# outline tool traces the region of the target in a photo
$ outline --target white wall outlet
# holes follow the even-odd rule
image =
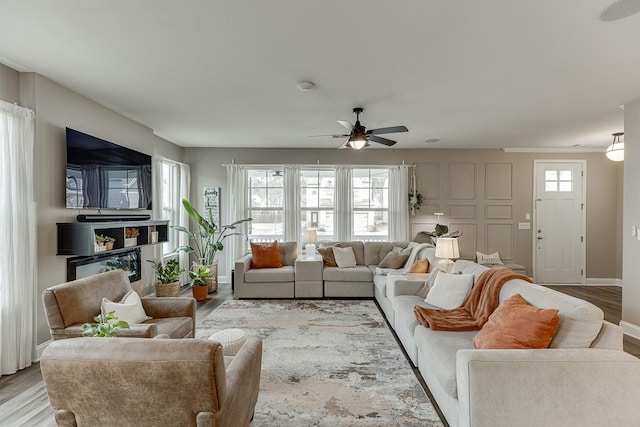
[[[637,227],[634,225],[632,225],[631,228],[631,236],[635,237],[636,235],[637,237]]]

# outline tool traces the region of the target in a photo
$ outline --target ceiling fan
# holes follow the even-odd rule
[[[338,148],[342,149],[349,148],[358,150],[369,146],[371,141],[388,146],[393,146],[397,142],[377,135],[402,132],[408,132],[407,126],[397,126],[374,129],[367,130],[359,121],[359,116],[363,113],[364,109],[360,107],[354,107],[353,112],[356,116],[356,121],[354,125],[347,121],[338,120],[338,123],[347,129],[350,133],[346,134],[316,135],[317,136],[330,136],[334,138],[349,138]]]

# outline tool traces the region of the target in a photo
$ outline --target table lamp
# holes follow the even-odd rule
[[[317,241],[317,229],[306,229],[303,233],[303,242],[305,245],[305,254],[307,259],[311,259],[315,258],[315,254],[316,248],[315,244]]]
[[[451,238],[441,237],[437,239],[435,254],[436,258],[443,258],[439,263],[439,268],[443,271],[449,273],[452,269],[454,261],[452,259],[460,258],[458,242],[456,238]]]

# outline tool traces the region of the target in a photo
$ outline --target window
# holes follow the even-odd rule
[[[550,192],[572,192],[572,170],[545,170],[545,191]]]
[[[284,240],[283,183],[283,170],[262,170],[250,169],[247,171],[248,187],[248,214],[253,220],[249,226],[249,238],[253,241],[263,241]]]
[[[388,240],[388,191],[389,173],[387,168],[357,169],[352,170],[352,234],[351,238],[355,240],[384,241]]]
[[[179,195],[178,174],[179,176],[178,164],[168,161],[162,161],[162,198],[161,203],[162,211],[161,215],[162,219],[169,220],[171,224],[179,224],[179,211],[181,204]],[[177,231],[169,227],[168,234],[168,241],[162,244],[163,257],[171,256],[178,245]]]
[[[301,217],[301,230],[312,229],[317,229],[318,240],[334,240],[334,216],[335,194],[335,170],[307,170],[303,169],[300,173],[300,195]]]

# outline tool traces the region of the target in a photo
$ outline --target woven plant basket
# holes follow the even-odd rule
[[[175,297],[179,296],[180,281],[176,281],[168,284],[156,283],[155,285],[156,297]]]

